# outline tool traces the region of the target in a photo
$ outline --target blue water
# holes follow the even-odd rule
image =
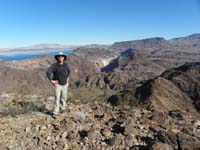
[[[0,54],[0,60],[21,60],[31,58],[40,56],[45,55],[51,55],[53,56],[59,53],[60,52],[62,52],[66,54],[70,54],[73,53],[73,50],[54,50],[50,51],[52,50],[48,50],[46,51],[30,52],[19,53],[11,54]]]

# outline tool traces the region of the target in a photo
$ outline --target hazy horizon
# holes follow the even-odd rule
[[[112,43],[106,43],[108,44],[102,43],[90,43],[78,45],[79,44],[75,45],[62,43],[37,43],[30,45],[23,45],[15,47],[0,47],[0,51],[3,50],[9,49],[9,50],[11,49],[15,49],[26,48],[42,45],[57,45],[64,46],[75,47],[89,45],[95,45],[93,44],[100,45],[111,45],[115,43],[116,42],[130,41],[135,40],[141,40],[151,38],[158,38],[156,37],[167,39],[165,40],[169,40],[175,38],[179,38],[192,35],[195,34],[200,34],[200,33],[191,33],[191,34],[180,36],[168,38],[166,38],[162,36],[146,37],[138,39],[130,39],[126,40],[116,41]]]

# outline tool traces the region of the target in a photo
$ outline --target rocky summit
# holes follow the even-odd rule
[[[52,102],[47,99],[36,97],[33,98],[36,100],[43,101],[45,108],[35,112],[25,114],[10,116],[12,115],[1,117],[0,123],[0,145],[1,149],[49,149],[78,149],[100,149],[98,150],[107,149],[133,149],[131,150],[140,149],[156,150],[165,149],[200,149],[200,119],[187,112],[182,112],[178,110],[171,110],[167,113],[155,111],[151,111],[141,107],[135,108],[122,108],[114,107],[108,103],[97,102],[84,104],[75,104],[68,101],[67,109],[64,113],[60,114],[54,119],[48,114],[48,110],[52,107]]]
[[[55,62],[53,56],[46,56],[18,61],[1,61],[0,70],[0,149],[17,150],[83,150],[97,149],[98,150],[200,150],[200,89],[199,34],[195,34],[190,36],[176,39],[166,40],[163,38],[153,38],[128,42],[119,42],[110,47],[91,46],[79,48],[72,54],[69,55],[67,60],[71,69],[71,73],[66,110],[53,117],[51,115],[54,104],[54,99],[53,87],[46,77],[46,72],[48,67]]]
[[[125,149],[134,149],[137,147],[153,148],[157,145],[155,140],[157,135],[156,136],[156,131],[152,129],[156,128],[147,117],[152,114],[141,109],[129,110],[123,110],[115,108],[108,104],[104,103],[100,103],[82,104],[76,105],[72,103],[68,103],[67,107],[67,111],[62,114],[59,114],[57,118],[53,119],[48,115],[42,113],[38,113],[26,115],[22,115],[14,117],[7,117],[1,118],[0,133],[0,145],[1,149],[63,149]],[[162,144],[160,141],[161,147],[173,147],[168,144]],[[151,126],[151,130],[149,130],[149,126]],[[174,142],[176,143],[176,137]]]

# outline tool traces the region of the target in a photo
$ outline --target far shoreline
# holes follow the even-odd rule
[[[32,49],[30,50],[14,50],[0,51],[0,55],[8,55],[21,54],[36,53],[41,53],[59,51],[57,52],[62,51],[72,51],[75,49]]]

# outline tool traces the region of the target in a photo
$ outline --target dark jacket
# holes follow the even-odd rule
[[[48,78],[50,81],[53,80],[58,80],[58,83],[61,85],[65,85],[70,74],[70,69],[67,63],[59,64],[60,63],[56,63],[54,64],[50,67],[46,73]]]

